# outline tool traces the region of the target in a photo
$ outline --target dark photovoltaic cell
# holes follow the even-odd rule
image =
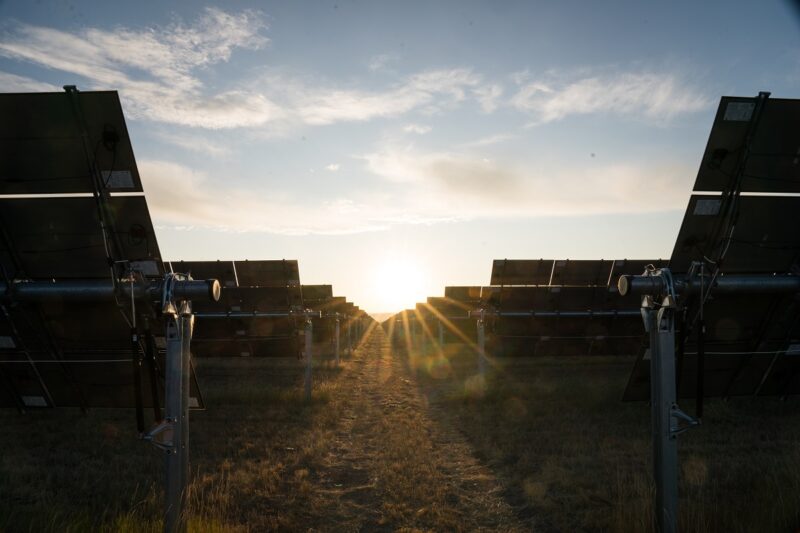
[[[105,192],[141,192],[141,185],[117,94],[113,92],[84,93],[0,94],[0,194],[26,194],[25,198],[5,197],[0,199],[0,261],[5,279],[30,280],[56,280],[85,279],[111,282],[113,275],[124,275],[125,265],[146,276],[162,278],[165,270],[144,196],[105,196]],[[140,373],[144,388],[141,400],[146,407],[153,402],[151,379],[156,381],[163,406],[165,342],[161,320],[149,306],[137,306],[135,316],[130,302],[114,301],[87,303],[53,298],[41,303],[0,303],[0,384],[3,388],[2,405],[25,408],[42,407],[135,407],[134,360],[146,360]],[[147,317],[153,332],[152,360],[145,357],[143,334],[134,348],[131,333],[132,316]],[[94,193],[93,167],[103,176],[102,196],[53,197],[60,193]],[[203,407],[194,374],[190,375],[192,407]],[[84,133],[88,136],[88,148],[81,143]],[[110,259],[117,273],[111,273]]]
[[[461,302],[480,302],[481,288],[480,286],[446,286],[444,290],[444,296],[449,299]]]
[[[0,314],[0,377],[5,376],[10,389],[16,391],[24,407],[135,407],[132,358],[135,358],[130,338],[130,326],[114,302],[85,303],[52,301],[40,304],[17,304],[12,307],[4,305]],[[163,335],[160,324],[154,319],[154,336],[162,345],[158,351],[156,375],[159,390],[163,390]],[[141,370],[146,387],[143,397],[144,406],[151,404],[149,371]],[[193,408],[202,408],[203,404],[193,373],[191,397],[196,398]]]
[[[554,260],[550,285],[583,286],[604,286],[608,283],[612,266],[612,261],[600,260],[567,260]]]
[[[612,355],[634,355],[639,352],[644,336],[638,311],[638,302],[627,302],[619,298],[616,288],[581,286],[553,286],[549,287],[501,287],[492,291],[486,301],[489,307],[500,312],[499,317],[488,313],[490,353],[500,356],[545,356]],[[620,313],[609,316],[559,316],[558,313],[590,312]],[[503,316],[508,312],[516,314],[531,313],[527,316]],[[532,316],[540,312],[551,313],[556,316]]]
[[[787,395],[800,393],[800,309],[793,295],[742,295],[720,294],[707,303],[704,314],[706,325],[704,369],[704,397],[720,397],[754,395]],[[696,397],[697,363],[697,339],[695,333],[687,339],[683,359],[678,353],[680,372],[678,394],[680,398],[692,398]],[[643,401],[649,399],[650,390],[649,373],[649,352],[643,351],[637,360],[623,398],[628,401]]]
[[[291,286],[276,281],[274,277],[261,286],[222,287],[219,302],[199,302],[193,305],[198,315],[198,323],[193,340],[193,353],[198,357],[231,356],[275,357],[297,356],[300,352],[299,326],[302,322],[303,303],[299,284]],[[284,261],[248,261],[247,264],[269,263],[280,264]],[[278,315],[276,316],[257,316],[258,312]],[[263,274],[266,269],[252,269]],[[211,312],[214,316],[203,315]]]
[[[542,259],[536,260],[513,260],[504,259],[493,261],[490,285],[548,285],[550,281],[554,261]]]
[[[620,275],[627,274],[641,274],[647,265],[665,266],[667,262],[660,260],[633,260],[627,259],[605,260],[543,260],[497,260],[493,261],[491,285],[548,286],[615,286]]]
[[[308,307],[314,308],[314,305],[330,300],[333,296],[332,285],[302,285],[301,287],[304,304]]]
[[[720,196],[692,195],[670,261],[670,268],[675,273],[686,273],[692,261],[702,261],[704,256],[713,260],[721,253],[723,245],[728,247],[722,268],[723,273],[760,273],[789,272],[796,263],[800,252],[800,233],[797,229],[800,210],[800,197],[750,196],[739,196],[738,217],[730,243],[714,235],[719,223]]]
[[[430,307],[447,317],[468,317],[469,312],[475,310],[475,306],[469,304],[469,303],[445,296],[446,297],[428,297],[426,307]]]
[[[300,283],[298,262],[295,260],[260,260],[252,261],[246,260],[244,261],[235,261],[235,266],[237,274],[239,285],[243,287],[268,286],[283,286],[290,285],[299,287]]]
[[[198,326],[193,342],[193,353],[199,357],[222,356],[233,356],[276,357],[297,356],[300,352],[300,340],[295,320],[291,317],[236,317],[206,318],[201,316],[197,318]]]
[[[757,111],[758,98],[732,97],[722,97],[694,186],[694,191],[720,191],[728,189],[733,177],[742,172],[741,190],[745,192],[800,192],[800,130],[796,127],[800,120],[800,101],[796,100],[771,98],[764,100],[760,116]],[[758,116],[746,160],[742,168],[742,158],[746,152],[746,141],[752,119]]]
[[[466,339],[474,343],[477,339],[477,325],[476,318],[470,316],[470,312],[477,309],[481,302],[472,300],[475,295],[480,295],[480,287],[453,287],[453,289],[469,289],[465,291],[456,290],[450,292],[453,296],[468,296],[468,298],[461,300],[450,297],[427,297],[427,303],[422,305],[426,312],[423,316],[432,335],[438,340],[439,330],[439,324],[441,323],[442,332],[441,339],[446,343],[464,343]],[[446,286],[445,295],[449,294]]]
[[[100,91],[96,92],[81,92],[74,95],[85,119],[85,127],[88,140],[85,148],[82,139],[82,127],[73,108],[72,96],[66,92],[50,93],[0,93],[0,194],[33,194],[88,193],[94,190],[90,160],[94,162],[106,189],[113,192],[142,192],[142,187],[117,91]]]
[[[6,239],[0,239],[0,261],[9,277],[41,279],[93,278],[110,278],[103,237],[94,198],[85,197],[68,197],[64,198],[0,198],[0,224],[6,232]],[[120,244],[124,258],[138,263],[145,274],[157,277],[163,276],[163,266],[145,198],[141,196],[118,196],[108,199],[113,216],[113,229],[109,232]]]
[[[709,397],[748,395],[784,395],[800,393],[800,304],[794,294],[718,294],[712,289],[710,297],[704,300],[703,313],[705,323],[703,393]],[[669,265],[673,274],[686,274],[693,263],[703,263],[706,273],[720,276],[743,274],[797,274],[800,255],[800,234],[797,230],[800,198],[789,196],[730,196],[697,194],[691,196]],[[724,97],[720,104],[694,187],[695,191],[735,191],[769,193],[800,193],[799,145],[800,101],[791,100]],[[684,351],[677,353],[679,372],[678,397],[693,397],[697,394],[698,360],[697,322],[703,298],[683,297],[688,323],[679,326],[676,336]],[[625,400],[645,400],[649,398],[649,352],[644,351],[637,360],[624,395]]]

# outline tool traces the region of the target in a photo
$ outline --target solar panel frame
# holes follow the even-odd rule
[[[501,259],[493,261],[490,281],[490,285],[549,285],[553,266],[554,260],[550,259],[526,260],[517,260]]]
[[[727,189],[733,177],[741,171],[741,191],[748,192],[781,193],[800,193],[800,166],[796,163],[800,157],[800,133],[796,127],[800,119],[800,100],[770,98],[765,100],[759,110],[759,98],[727,97],[721,99],[702,159],[693,190],[698,191],[721,191]],[[752,134],[752,142],[747,146],[748,133]],[[742,169],[742,158],[747,155]],[[757,124],[751,125],[753,119],[757,119]]]
[[[142,185],[117,91],[91,91],[72,94],[63,92],[43,93],[0,93],[0,114],[3,118],[0,129],[0,194],[57,194],[93,192],[95,188],[92,173],[92,162],[100,173],[106,190],[110,192],[142,192]],[[84,130],[87,136],[86,145],[81,135]],[[75,103],[81,108],[77,114],[73,107]]]
[[[796,264],[800,247],[800,232],[794,231],[796,213],[800,212],[800,197],[786,196],[741,196],[738,200],[738,218],[722,269],[726,273],[757,273],[790,272]],[[669,264],[674,273],[686,273],[692,261],[702,261],[704,256],[713,260],[721,251],[721,244],[714,232],[720,221],[718,209],[722,198],[712,195],[691,195]]]
[[[299,268],[297,260],[238,260],[234,262],[238,279],[239,286],[244,287],[269,286],[290,286],[297,287],[299,292],[300,285]]]
[[[610,277],[613,261],[605,260],[574,260],[567,259],[563,260],[555,260],[553,264],[552,274],[548,285],[579,286],[607,286]]]
[[[85,197],[39,198],[0,198],[0,225],[4,230],[4,239],[0,239],[0,261],[8,276],[35,279],[61,279],[110,278],[110,271],[94,198]],[[126,260],[138,262],[147,276],[159,278],[164,276],[164,267],[144,196],[113,196],[107,200],[114,215],[116,231],[109,229],[110,234],[117,236],[123,248],[121,252]]]
[[[444,297],[456,301],[467,303],[480,302],[481,286],[446,286],[444,290]]]

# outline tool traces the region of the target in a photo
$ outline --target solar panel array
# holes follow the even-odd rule
[[[696,265],[718,276],[748,274],[786,275],[800,273],[800,234],[797,230],[800,213],[800,197],[784,195],[800,192],[800,172],[798,162],[800,107],[797,100],[725,97],[721,100],[693,190],[706,192],[690,197],[669,265],[673,275],[685,275]],[[703,380],[703,395],[708,397],[746,395],[784,395],[800,393],[800,309],[793,294],[724,294],[712,290],[708,299],[696,297],[684,300],[686,319],[679,324],[678,397],[696,397],[698,376]],[[624,396],[628,401],[649,399],[649,353],[643,352],[637,360]],[[698,318],[702,299],[705,334],[702,339],[704,356],[702,376],[698,372]]]
[[[664,266],[667,262],[660,260],[544,260],[515,260],[504,259],[493,261],[490,286],[445,287],[445,297],[431,297],[413,311],[390,318],[396,343],[402,345],[405,328],[399,326],[406,320],[410,333],[426,337],[435,343],[478,343],[477,320],[482,311],[486,326],[486,352],[492,356],[530,356],[633,355],[641,351],[644,339],[638,303],[622,300],[618,297],[616,283],[621,275],[642,273],[647,265]]]
[[[257,261],[178,261],[168,264],[173,272],[191,273],[198,272],[221,275],[222,291],[218,302],[203,302],[195,305],[198,327],[193,340],[193,353],[200,357],[223,356],[300,356],[302,346],[299,330],[304,322],[304,309],[299,279],[299,270],[297,260],[261,260]]]
[[[309,312],[304,305],[297,261],[199,261],[163,262],[147,206],[118,95],[112,91],[82,93],[69,86],[64,93],[0,94],[0,319],[0,407],[15,407],[19,410],[50,407],[135,407],[139,434],[167,453],[165,530],[186,530],[185,507],[188,472],[188,408],[204,407],[191,362],[190,347],[200,355],[282,355],[299,353],[298,320],[307,323]],[[334,299],[348,332],[369,322],[369,318],[353,304]],[[154,408],[154,425],[146,432],[143,408]],[[306,391],[310,395],[311,350],[307,350]],[[214,281],[196,282],[176,272]]]
[[[164,273],[154,230],[143,194],[133,152],[116,92],[0,94],[0,154],[0,195],[23,194],[27,197],[0,197],[0,264],[5,284],[72,279],[108,281],[130,269],[147,278],[162,278]],[[145,390],[157,391],[139,398],[146,405],[163,403],[163,355],[164,339],[159,317],[146,308],[133,312],[125,302],[79,302],[56,299],[40,303],[17,302],[8,294],[0,307],[0,405],[22,408],[63,406],[92,407],[134,407],[135,398],[132,366],[143,353],[146,370],[141,377]],[[140,345],[131,345],[131,322],[136,317],[149,323]],[[192,395],[195,407],[203,405],[195,379],[192,375]],[[131,196],[109,196],[114,192],[135,193]],[[69,197],[52,197],[62,193],[81,194]]]

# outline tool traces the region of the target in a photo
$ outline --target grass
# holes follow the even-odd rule
[[[476,388],[476,360],[474,352],[450,345],[445,352],[423,357],[413,353],[408,366],[418,374],[420,386],[430,403],[431,416],[455,426],[468,439],[476,455],[491,468],[504,487],[506,500],[511,503],[517,516],[536,531],[608,531],[635,532],[649,530],[652,518],[651,449],[648,404],[619,402],[633,361],[626,358],[528,358],[495,360],[485,382]],[[795,399],[741,398],[707,401],[703,425],[680,436],[680,531],[710,531],[731,532],[796,531],[800,523],[800,416]]]
[[[195,361],[208,411],[192,413],[190,442],[192,479],[189,496],[190,531],[343,531],[516,530],[513,515],[494,491],[488,471],[453,451],[425,414],[423,399],[398,359],[394,359],[382,335],[378,333],[337,368],[329,359],[316,361],[313,402],[302,402],[302,362],[293,360],[209,359]],[[8,410],[0,413],[2,461],[0,465],[0,531],[160,531],[162,456],[148,445],[135,440],[132,410],[41,411],[22,416]]]
[[[303,498],[309,489],[301,473],[319,452],[336,420],[341,391],[336,390],[337,376],[342,372],[327,362],[318,363],[314,377],[315,392],[311,405],[302,401],[302,362],[291,359],[265,360],[202,360],[195,361],[208,411],[192,412],[190,445],[193,482],[189,493],[192,531],[214,531],[249,530],[252,524],[274,529],[288,527],[305,517],[301,506],[258,508],[258,516],[250,515],[248,502],[256,497],[283,503]],[[135,438],[135,419],[131,410],[92,410],[85,415],[76,410],[38,411],[22,416],[8,409],[0,414],[0,447],[3,451],[0,466],[0,531],[136,531],[161,530],[163,456],[149,445]]]
[[[631,362],[621,358],[495,360],[484,381],[476,375],[475,356],[454,346],[431,356],[392,351],[384,335],[378,331],[337,368],[329,358],[316,360],[313,401],[303,402],[301,360],[205,359],[195,363],[208,410],[191,415],[190,531],[648,531],[652,497],[648,405],[619,402]],[[38,411],[23,416],[6,409],[0,415],[0,531],[161,531],[163,457],[152,447],[136,439],[134,415],[131,410]],[[680,436],[682,531],[793,531],[800,525],[800,417],[795,400],[736,399],[708,402],[703,426]]]

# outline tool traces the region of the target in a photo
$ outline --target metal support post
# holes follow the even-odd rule
[[[676,436],[672,434],[672,412],[676,401],[674,344],[675,340],[674,319],[674,310],[663,306],[659,311],[648,307],[644,312],[650,334],[651,413],[653,447],[653,461],[656,491],[656,503],[654,515],[656,531],[663,533],[671,533],[677,530],[678,470],[678,457]]]
[[[483,310],[481,310],[477,323],[478,356],[478,368],[480,375],[484,375],[485,373],[485,314]]]
[[[164,423],[151,433],[151,438],[163,433],[162,445],[166,452],[166,488],[165,533],[182,533],[186,531],[186,501],[188,482],[189,391],[190,371],[190,344],[193,326],[193,316],[185,303],[179,315],[166,318],[166,383],[165,400],[166,414]]]
[[[337,312],[335,319],[335,357],[336,365],[338,366],[340,362],[340,320]]]
[[[352,355],[353,350],[352,339],[352,332],[351,327],[349,324],[347,327],[347,336],[348,354]]]
[[[642,300],[642,315],[646,330],[649,334],[650,347],[651,418],[653,446],[653,463],[656,494],[654,513],[654,528],[660,533],[675,533],[678,525],[678,459],[677,436],[690,428],[700,423],[679,409],[677,402],[675,342],[676,338],[676,314],[678,310],[672,276],[668,269],[661,269],[651,276],[663,284],[664,293],[644,296]],[[660,305],[655,302],[661,300]]]
[[[304,389],[304,396],[306,401],[311,401],[312,385],[312,370],[313,360],[312,356],[313,348],[313,325],[311,319],[307,317],[305,327],[305,357],[306,363]]]

